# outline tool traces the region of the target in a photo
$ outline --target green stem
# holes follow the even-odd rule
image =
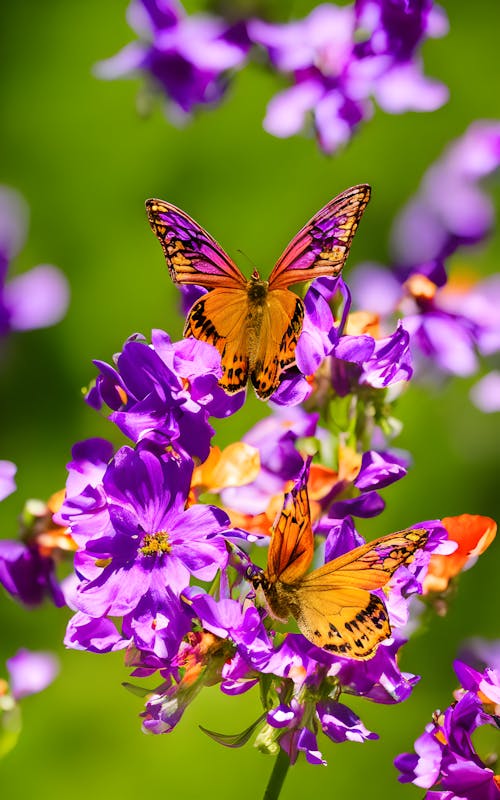
[[[278,800],[290,763],[288,755],[284,749],[281,748],[275,762],[268,785],[265,792],[263,800]]]

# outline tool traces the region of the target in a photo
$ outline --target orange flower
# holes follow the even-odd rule
[[[197,489],[201,492],[207,491],[215,493],[220,492],[223,488],[240,486],[250,483],[256,479],[260,469],[260,458],[259,451],[254,447],[243,442],[235,442],[227,447],[222,451],[217,447],[212,447],[208,458],[200,465],[194,469],[192,481],[192,488]]]
[[[441,520],[448,533],[449,540],[457,542],[458,546],[454,552],[447,555],[435,554],[431,556],[427,575],[424,581],[424,594],[431,592],[437,592],[442,593],[446,590],[451,579],[473,564],[476,558],[486,550],[496,536],[497,526],[495,521],[488,517],[476,515],[463,514],[455,517],[446,517]]]

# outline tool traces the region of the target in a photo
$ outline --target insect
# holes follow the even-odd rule
[[[306,483],[307,469],[286,497],[284,507],[273,528],[266,569],[248,576],[255,588],[262,590],[271,615],[282,622],[287,621],[290,615],[294,617],[302,634],[314,644],[334,654],[358,660],[366,660],[374,655],[379,643],[391,635],[388,613],[383,600],[369,590],[383,588],[398,567],[411,561],[415,551],[425,545],[430,531],[419,528],[411,528],[387,535],[358,547],[306,575],[313,557],[314,546]]]
[[[335,276],[339,274],[347,258],[352,240],[370,196],[370,186],[362,184],[346,190],[331,201],[314,216],[292,240],[276,263],[268,280],[263,280],[255,268],[249,281],[216,241],[186,213],[173,205],[158,199],[147,199],[146,205],[149,222],[162,247],[172,280],[181,285],[196,284],[209,291],[194,303],[188,314],[184,330],[184,337],[193,337],[213,345],[220,351],[223,374],[219,383],[229,395],[245,389],[249,378],[261,400],[269,398],[279,386],[283,371],[294,363],[296,344],[302,329],[305,308],[301,298],[289,289],[291,285],[324,276]]]

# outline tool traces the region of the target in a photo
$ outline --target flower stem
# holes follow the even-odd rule
[[[278,800],[290,763],[288,755],[284,749],[281,748],[276,759],[264,796],[263,800]]]

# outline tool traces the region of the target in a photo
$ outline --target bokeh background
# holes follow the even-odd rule
[[[30,238],[14,266],[19,273],[42,261],[61,266],[71,283],[72,301],[67,317],[55,328],[12,336],[0,353],[0,456],[18,464],[18,491],[0,506],[0,537],[15,537],[19,510],[26,497],[46,497],[63,485],[72,442],[98,434],[122,442],[115,430],[82,402],[81,390],[95,374],[91,359],[110,359],[130,333],[161,326],[177,339],[183,330],[176,295],[144,213],[144,198],[157,195],[182,207],[203,224],[248,271],[239,249],[266,271],[301,224],[335,194],[356,182],[371,182],[375,192],[350,256],[350,266],[364,259],[386,261],[389,228],[396,211],[415,190],[426,167],[475,119],[500,118],[498,83],[498,31],[500,8],[489,0],[444,2],[451,24],[449,36],[424,45],[426,72],[449,85],[451,101],[436,113],[389,116],[378,110],[345,151],[328,160],[308,138],[274,139],[261,128],[266,102],[279,89],[279,79],[253,64],[239,74],[224,104],[181,129],[170,126],[158,105],[147,119],[135,113],[139,81],[103,82],[92,76],[92,64],[115,53],[134,37],[125,21],[126,1],[21,0],[0,5],[1,182],[22,191],[31,209]],[[1,595],[0,669],[19,646],[57,651],[62,661],[62,674],[46,692],[23,701],[24,729],[18,744],[0,766],[2,794],[7,797],[95,798],[151,796],[255,799],[262,795],[273,762],[248,745],[242,750],[226,750],[204,736],[197,724],[228,733],[242,730],[257,717],[258,698],[251,693],[235,699],[222,696],[217,688],[204,690],[171,736],[145,736],[140,729],[141,701],[120,687],[128,675],[121,654],[100,656],[64,650],[61,644],[68,613],[48,606],[29,613]],[[499,542],[460,581],[460,590],[445,620],[438,618],[405,648],[403,667],[423,676],[411,699],[398,707],[381,707],[359,699],[353,704],[369,728],[380,733],[380,741],[361,744],[320,742],[330,766],[323,768],[300,763],[290,771],[282,795],[285,800],[307,796],[417,798],[424,791],[398,784],[392,758],[412,745],[435,708],[448,706],[455,683],[451,665],[461,641],[470,635],[500,636]],[[467,396],[472,381],[456,380],[434,389],[412,386],[397,407],[405,428],[396,444],[411,451],[415,463],[407,478],[384,492],[388,507],[383,515],[360,526],[366,536],[380,535],[423,519],[468,512],[500,517],[500,417],[477,412]],[[485,275],[500,269],[500,232],[479,250],[462,251],[455,259]],[[244,412],[218,425],[217,442],[222,445],[240,436],[266,409],[252,398]],[[301,15],[315,6],[313,2],[282,3],[279,13]],[[189,1],[185,7],[192,12],[201,5]]]

